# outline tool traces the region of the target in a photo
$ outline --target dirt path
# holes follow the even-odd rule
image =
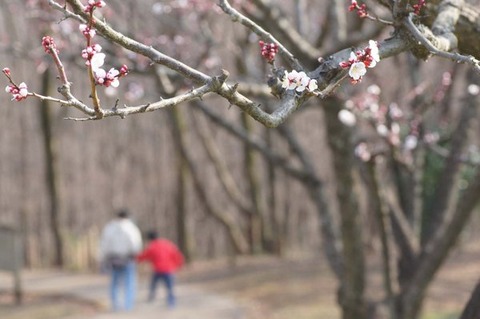
[[[239,258],[234,265],[229,261],[198,262],[184,269],[180,272],[177,284],[178,307],[172,311],[165,307],[163,286],[158,292],[159,300],[152,304],[146,303],[147,278],[141,277],[139,287],[138,300],[135,310],[130,313],[109,313],[108,286],[108,277],[96,274],[85,275],[60,272],[25,272],[23,276],[26,291],[32,296],[49,296],[41,299],[36,303],[42,312],[37,311],[36,316],[22,308],[8,306],[4,291],[11,286],[11,278],[0,272],[0,319],[7,319],[145,319],[155,318],[170,319],[191,319],[195,318],[222,319],[257,319],[261,318],[280,319],[340,318],[341,316],[336,300],[338,285],[321,256],[315,256],[284,259],[258,256],[254,258]],[[437,275],[426,296],[424,318],[456,318],[469,297],[474,285],[480,277],[480,247],[479,242],[467,238],[471,244],[463,246],[452,253],[448,261]],[[370,292],[375,290],[381,282],[381,274],[378,265],[372,264],[368,287]],[[97,307],[92,307],[92,302],[101,305],[100,312]],[[58,305],[57,313],[52,313],[53,305]],[[65,308],[60,306],[65,300]],[[87,301],[82,303],[77,300]]]
[[[247,319],[249,310],[247,306],[239,304],[229,297],[205,291],[196,285],[179,282],[176,287],[177,305],[176,309],[167,309],[163,298],[164,292],[161,285],[157,294],[159,298],[155,303],[145,303],[147,292],[147,279],[140,278],[139,289],[135,309],[127,313],[113,313],[109,311],[108,288],[108,277],[103,275],[77,274],[51,271],[45,272],[36,271],[23,273],[24,288],[26,293],[69,297],[99,304],[101,311],[88,315],[88,319],[108,319],[112,318],[124,319],[137,318],[148,319],[152,318],[173,319],[207,318],[238,319]],[[11,279],[4,273],[0,273],[0,290],[5,291],[11,287]],[[77,314],[64,317],[66,319],[86,319],[85,314]],[[11,318],[22,318],[17,315]],[[8,319],[9,317],[0,316],[4,319]],[[38,318],[43,318],[40,314]]]

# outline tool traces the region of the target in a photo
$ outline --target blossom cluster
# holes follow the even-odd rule
[[[94,8],[101,8],[107,5],[106,4],[104,1],[98,0],[88,0],[87,6],[86,7],[84,11],[87,13],[94,13],[92,12],[96,9]]]
[[[6,92],[12,94],[12,100],[19,101],[26,99],[29,93],[28,88],[25,82],[23,82],[18,85],[17,85],[12,81],[11,77],[11,73],[9,68],[3,68],[2,72],[3,72],[5,76],[9,79],[10,83],[10,85],[6,86],[5,89]]]
[[[357,10],[357,14],[360,18],[364,18],[368,16],[366,4],[361,4],[360,6],[356,0],[351,0],[351,3],[348,9],[350,11],[352,11]]]
[[[91,41],[96,34],[95,30],[92,26],[92,20],[87,24],[81,24],[79,27],[80,32],[84,35],[87,40],[87,47],[81,51],[82,58],[86,60],[85,64],[91,68],[95,80],[95,84],[107,87],[118,87],[119,83],[119,78],[128,74],[128,67],[124,64],[119,71],[112,67],[108,72],[101,67],[104,65],[106,55],[102,51],[102,47],[98,44],[92,44]],[[107,4],[103,1],[93,0],[89,0],[85,12],[92,14],[95,8],[102,8]]]
[[[368,45],[365,49],[354,52],[352,51],[348,60],[340,62],[339,66],[345,69],[349,68],[349,75],[353,84],[360,82],[367,71],[367,68],[371,68],[375,67],[380,60],[378,46],[376,41],[370,40]]]
[[[379,86],[374,84],[369,86],[366,91],[354,98],[346,101],[345,106],[338,114],[338,118],[344,125],[352,127],[358,122],[357,118],[366,120],[370,122],[378,135],[383,141],[396,148],[405,163],[412,163],[413,159],[413,151],[421,144],[433,144],[438,142],[439,136],[436,132],[426,132],[420,133],[420,118],[407,114],[397,103],[391,103],[387,105],[381,103],[380,98],[381,90]],[[376,140],[369,142],[361,142],[356,145],[354,153],[361,160],[365,162],[369,161],[377,154],[385,152],[385,147],[377,143]]]
[[[418,0],[417,4],[413,4],[414,14],[419,15],[421,10],[426,4],[426,0]]]
[[[118,87],[119,85],[119,78],[128,74],[128,67],[124,64],[120,69],[120,71],[114,68],[111,68],[107,73],[104,69],[100,68],[94,70],[94,74],[95,78],[97,84],[102,85],[107,87],[111,86],[114,87]]]
[[[42,45],[46,53],[51,53],[51,50],[55,50],[56,54],[57,53],[59,52],[56,46],[55,42],[53,38],[49,36],[44,36],[42,39]]]
[[[84,35],[87,39],[89,39],[93,38],[96,34],[96,33],[95,29],[91,27],[86,24],[80,24],[79,29]]]
[[[19,101],[23,100],[24,98],[25,100],[28,95],[28,88],[25,82],[21,82],[18,86],[13,84],[6,86],[5,91],[12,94],[12,100]]]
[[[311,92],[315,91],[318,87],[317,80],[311,79],[307,76],[305,72],[301,71],[302,72],[298,72],[295,70],[289,72],[286,71],[282,80],[282,87],[288,90],[294,90],[299,93],[306,91]]]
[[[81,56],[86,60],[85,64],[88,66],[91,66],[94,70],[99,68],[104,64],[105,54],[101,52],[102,48],[99,44],[95,44],[91,46],[89,46],[81,51]]]
[[[279,49],[278,45],[274,43],[267,43],[263,41],[260,40],[259,43],[261,50],[261,54],[270,64],[275,59],[275,55],[278,53],[278,49]]]

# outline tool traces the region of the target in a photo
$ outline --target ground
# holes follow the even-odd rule
[[[141,269],[139,300],[135,311],[131,313],[115,314],[109,312],[106,292],[107,278],[100,274],[74,274],[49,270],[45,271],[25,271],[24,276],[26,295],[23,306],[14,306],[12,297],[7,290],[10,284],[8,274],[0,273],[0,319],[69,319],[150,318],[187,319],[191,318],[252,319],[268,318],[275,319],[335,319],[340,317],[335,302],[337,285],[321,256],[291,256],[287,258],[266,257],[240,258],[234,261],[199,262],[184,269],[178,276],[178,307],[173,310],[166,309],[162,297],[155,303],[149,304],[145,302],[147,278],[147,269]],[[429,289],[423,319],[447,319],[457,317],[475,284],[480,279],[480,245],[469,245],[454,252],[445,266],[436,277],[435,282]],[[164,296],[159,290],[159,297]],[[377,280],[374,274],[373,283]]]

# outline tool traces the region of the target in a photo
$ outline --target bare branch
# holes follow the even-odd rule
[[[316,60],[320,55],[320,51],[315,46],[311,44],[296,30],[294,25],[286,18],[277,5],[268,0],[253,0],[254,3],[261,12],[265,15],[264,22],[269,25],[278,36],[281,36],[283,42],[287,44],[296,51],[299,56],[304,60]]]
[[[49,5],[56,10],[57,10],[63,13],[65,17],[65,19],[73,18],[74,19],[81,23],[84,23],[85,21],[86,20],[79,15],[78,15],[68,10],[67,10],[66,6],[63,6],[53,0],[49,0]]]
[[[410,32],[416,41],[420,44],[424,46],[431,54],[436,55],[440,57],[448,59],[458,63],[468,64],[472,66],[475,71],[480,75],[480,62],[472,56],[468,56],[462,55],[458,53],[453,53],[445,51],[436,47],[430,40],[430,39],[438,43],[443,45],[444,49],[450,50],[454,48],[452,41],[446,41],[446,38],[444,37],[439,38],[432,33],[428,28],[422,25],[416,26],[412,20],[413,14],[411,14],[404,19],[404,25]]]
[[[232,7],[227,0],[220,0],[219,5],[222,10],[231,17],[233,21],[237,21],[245,26],[254,32],[258,35],[263,39],[273,43],[277,44],[279,48],[279,53],[290,65],[294,69],[299,70],[303,70],[303,68],[297,59],[277,40],[273,36],[250,19],[246,17]]]

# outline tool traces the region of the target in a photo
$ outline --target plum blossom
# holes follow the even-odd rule
[[[282,87],[288,90],[294,90],[300,93],[306,90],[309,92],[312,92],[318,88],[317,80],[311,79],[303,71],[299,72],[294,70],[290,72],[285,71],[285,74],[282,81]]]
[[[105,55],[104,53],[100,53],[102,49],[102,47],[98,44],[94,44],[96,45],[89,46],[85,49],[83,49],[81,54],[84,59],[86,60],[85,64],[92,67],[93,70],[100,68],[104,63]]]
[[[369,94],[376,95],[376,96],[380,95],[381,91],[381,89],[378,85],[374,84],[371,85],[367,87],[367,91]]]
[[[275,56],[278,52],[279,48],[277,44],[273,43],[267,43],[263,41],[259,41],[259,43],[261,50],[261,55],[270,63],[274,61],[275,57]]]
[[[345,109],[342,109],[338,114],[338,119],[345,125],[349,127],[353,127],[356,123],[356,118],[354,114],[350,111]]]
[[[429,132],[431,133],[426,133],[423,138],[423,140],[426,144],[430,144],[430,145],[438,142],[440,138],[440,135],[436,132]]]
[[[349,75],[353,84],[360,82],[367,71],[366,69],[375,67],[378,61],[380,61],[380,57],[377,42],[369,39],[369,45],[365,49],[350,53],[350,57],[347,61],[343,61],[339,63],[340,67],[345,69],[349,68]]]
[[[378,124],[376,128],[377,132],[379,135],[384,137],[388,136],[389,132],[389,130],[385,124]]]
[[[389,107],[389,111],[388,113],[393,120],[399,120],[403,118],[404,114],[401,108],[395,103],[391,103]]]
[[[367,10],[366,4],[361,4],[360,6],[356,0],[351,0],[351,3],[348,9],[350,11],[352,11],[357,10],[357,14],[360,18],[364,18],[368,15]]]
[[[100,68],[95,70],[95,75],[96,83],[108,87],[110,86],[117,87],[119,86],[119,83],[118,76],[120,72],[112,67],[107,73],[104,69]]]
[[[101,8],[107,5],[106,4],[104,1],[100,0],[88,0],[87,6],[86,7],[84,11],[87,13],[94,13],[92,12],[96,9],[94,8]]]
[[[379,63],[380,59],[380,58],[378,46],[377,42],[373,40],[369,40],[369,45],[365,50],[366,54],[371,58],[370,63],[368,67],[371,68],[375,67],[378,61]]]
[[[105,54],[103,53],[97,53],[93,55],[90,61],[90,65],[92,69],[92,70],[96,70],[103,66],[105,58]]]
[[[119,78],[128,74],[128,69],[126,65],[123,65],[120,69],[120,71],[114,68],[111,68],[107,73],[104,69],[100,68],[94,70],[94,73],[96,84],[105,86],[106,87],[111,87],[109,86],[115,87],[115,88],[119,86]]]
[[[417,4],[415,4],[412,6],[414,10],[414,14],[419,15],[421,10],[426,4],[426,0],[418,0]]]
[[[12,94],[12,100],[19,101],[23,101],[21,100],[26,99],[29,93],[28,88],[25,82],[21,82],[18,86],[14,84],[9,84],[11,85],[6,86],[5,91],[8,93]]]
[[[404,142],[404,148],[407,150],[412,150],[416,148],[418,144],[418,137],[414,135],[407,135]]]
[[[45,51],[45,52],[50,54],[52,52],[49,50],[54,50],[58,53],[59,52],[56,46],[54,39],[50,36],[44,36],[42,39],[42,45]]]
[[[372,157],[371,150],[370,152],[368,145],[364,142],[360,142],[355,148],[354,153],[358,158],[364,162],[368,162]]]
[[[350,67],[349,71],[349,75],[353,80],[357,81],[361,80],[361,79],[366,73],[367,72],[365,64],[363,62],[359,61],[360,62],[354,62]]]
[[[89,39],[93,38],[96,34],[96,30],[92,28],[86,24],[80,24],[79,26],[79,30],[83,33],[86,38]]]
[[[28,89],[28,88],[25,82],[23,82],[18,85],[16,85],[13,81],[11,77],[11,73],[10,68],[6,67],[1,70],[8,79],[10,83],[10,85],[6,86],[5,89],[6,92],[12,94],[12,100],[18,101],[22,101],[22,100],[27,98],[29,94]]]
[[[471,95],[475,96],[479,95],[480,91],[480,87],[478,85],[474,84],[470,84],[467,89],[468,93]]]

